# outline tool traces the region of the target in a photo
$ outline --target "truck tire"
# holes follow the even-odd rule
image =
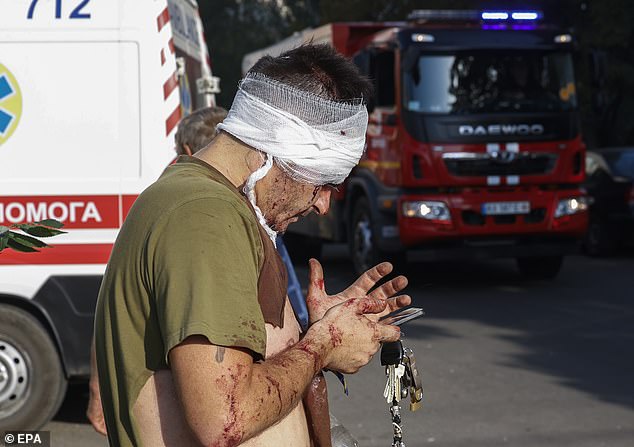
[[[376,264],[379,258],[379,254],[375,244],[375,237],[373,229],[373,221],[370,209],[366,197],[361,197],[355,202],[351,217],[349,244],[350,252],[355,272],[361,274],[371,267]]]
[[[522,257],[516,259],[519,272],[525,277],[531,279],[554,279],[560,271],[563,263],[563,256],[543,256],[539,257]]]
[[[0,304],[0,431],[11,430],[38,430],[55,415],[65,396],[67,382],[57,350],[47,332],[37,319],[23,310],[10,305]]]
[[[389,253],[381,251],[378,247],[376,242],[375,225],[370,207],[367,198],[361,197],[355,202],[351,217],[351,222],[349,230],[349,248],[355,272],[360,275],[375,265],[384,261],[388,261],[392,262],[396,270],[404,269],[405,257],[404,253]]]

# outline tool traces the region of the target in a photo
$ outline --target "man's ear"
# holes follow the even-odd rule
[[[193,154],[193,153],[190,147],[187,143],[184,143],[183,146],[184,150],[186,155],[192,156]]]

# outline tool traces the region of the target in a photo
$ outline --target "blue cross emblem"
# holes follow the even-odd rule
[[[5,73],[0,76],[0,103],[14,94],[16,93]],[[0,107],[0,135],[4,135],[9,128],[15,117],[15,116],[6,110]]]

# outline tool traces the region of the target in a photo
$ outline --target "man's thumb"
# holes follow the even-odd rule
[[[400,327],[392,325],[388,325],[380,323],[376,323],[376,326],[379,337],[379,342],[393,342],[399,340],[401,335]]]
[[[313,287],[323,291],[324,289],[324,279],[323,270],[321,265],[317,259],[311,258],[309,261],[309,289]]]

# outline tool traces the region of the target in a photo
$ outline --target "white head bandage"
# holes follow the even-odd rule
[[[260,224],[264,229],[276,248],[276,242],[277,232],[272,229],[267,223],[261,210],[256,203],[255,187],[255,183],[264,177],[272,167],[273,162],[273,158],[265,155],[266,159],[264,165],[259,168],[250,175],[244,185],[243,191],[252,205]]]
[[[344,102],[337,102],[290,86],[258,73],[248,73],[241,82],[231,108],[223,122],[217,126],[218,131],[223,130],[250,146],[266,154],[266,163],[251,175],[245,184],[244,191],[254,208],[260,222],[274,242],[276,234],[267,224],[256,202],[254,188],[256,182],[267,174],[274,160],[292,179],[313,185],[338,184],[342,183],[359,161],[364,151],[368,114],[362,98]]]
[[[258,73],[249,73],[241,82],[228,116],[217,128],[229,133],[250,146],[272,156],[281,168],[294,179],[314,185],[341,184],[363,155],[368,117],[367,109],[360,98],[347,102],[337,102],[287,85]]]

